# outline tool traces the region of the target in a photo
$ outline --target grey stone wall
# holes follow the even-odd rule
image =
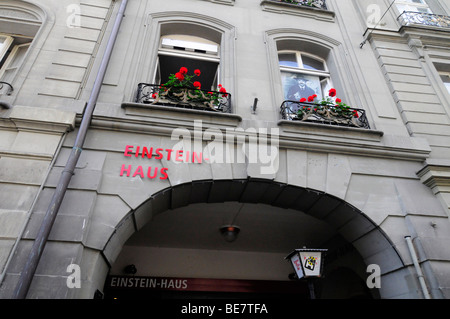
[[[168,208],[164,200],[149,202],[150,198],[162,190],[201,180],[241,180],[255,178],[318,191],[331,195],[363,212],[381,232],[373,233],[359,220],[343,225],[343,215],[334,215],[333,223],[361,253],[364,261],[384,264],[381,298],[420,298],[421,294],[404,237],[413,236],[420,252],[419,257],[434,298],[449,298],[450,251],[448,247],[450,194],[449,182],[449,95],[440,89],[433,62],[448,62],[448,29],[401,27],[394,11],[387,14],[377,30],[368,33],[368,6],[374,4],[386,9],[386,1],[327,0],[328,11],[282,5],[273,1],[185,0],[140,0],[129,3],[84,147],[30,291],[29,298],[91,298],[96,289],[101,290],[108,270],[113,266],[126,240],[152,218],[152,213]],[[81,25],[74,28],[66,24],[71,14],[65,9],[75,1],[33,0],[43,13],[40,30],[14,83],[15,91],[1,98],[13,107],[0,109],[0,269],[2,273],[0,295],[9,299],[76,136],[76,125],[88,100],[118,5],[110,0],[86,0],[75,2],[81,9]],[[221,81],[232,95],[233,115],[145,106],[133,102],[138,83],[152,80],[161,27],[175,20],[181,23],[213,29],[221,36]],[[180,166],[164,160],[150,160],[146,165],[169,168],[169,178],[164,180],[145,180],[120,176],[119,169],[126,160],[123,153],[127,144],[173,147],[175,143],[170,137],[174,129],[183,128],[193,132],[196,120],[201,120],[205,129],[279,128],[279,169],[273,174],[262,174],[258,163],[189,164]],[[284,39],[294,40],[319,54],[326,53],[334,85],[348,104],[367,110],[371,129],[367,130],[280,121],[279,109],[282,101],[276,42]],[[83,268],[81,289],[67,289],[67,266],[72,262]],[[440,14],[450,14],[450,3],[446,0],[439,2]],[[379,233],[385,233],[390,242],[377,245]],[[254,98],[259,100],[256,114],[250,111]],[[139,159],[131,159],[130,165],[139,165]],[[368,41],[361,49],[360,44],[366,37]],[[238,152],[238,143],[231,145]],[[25,7],[29,2],[19,1]]]

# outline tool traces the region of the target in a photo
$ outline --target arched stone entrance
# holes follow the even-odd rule
[[[383,274],[391,273],[404,268],[404,263],[386,234],[361,211],[337,197],[318,191],[262,179],[241,180],[206,180],[187,183],[165,189],[156,193],[125,217],[109,240],[103,252],[111,267],[111,273],[119,274],[126,263],[133,263],[132,256],[147,255],[155,258],[147,258],[148,265],[137,265],[143,275],[187,277],[202,277],[222,279],[273,280],[286,280],[292,270],[288,262],[283,259],[291,250],[303,246],[328,249],[325,274],[332,274],[328,283],[336,285],[336,270],[346,268],[346,277],[359,284],[355,291],[342,290],[337,287],[329,288],[325,277],[319,288],[330,297],[353,298],[380,297],[377,289],[369,290],[360,285],[367,279],[366,267],[370,264],[378,264]],[[221,238],[218,228],[233,219],[242,229],[238,240],[230,245]],[[212,262],[218,251],[222,257],[222,268]],[[201,250],[205,253],[197,260],[188,252]],[[192,269],[180,270],[183,265]],[[200,259],[206,267],[199,267]],[[167,260],[156,256],[169,256]],[[173,268],[166,268],[171,261]],[[165,269],[165,273],[157,269]],[[180,262],[183,257],[189,257]]]

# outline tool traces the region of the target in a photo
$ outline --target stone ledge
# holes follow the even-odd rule
[[[127,116],[137,116],[142,124],[148,125],[153,123],[159,126],[164,126],[168,128],[187,127],[194,127],[194,120],[200,120],[207,126],[229,127],[232,128],[237,127],[242,120],[241,116],[234,114],[189,109],[156,105],[152,105],[137,103],[123,103],[121,106]]]
[[[346,137],[354,137],[363,140],[379,141],[384,134],[382,131],[377,130],[343,126],[321,124],[317,123],[297,121],[283,120],[278,121],[278,125],[283,128],[284,131],[289,132],[299,132],[299,130],[307,132],[310,134],[328,135],[335,136],[337,133]]]
[[[235,0],[206,0],[213,3],[228,5],[233,6],[234,6]]]
[[[417,174],[423,184],[431,188],[434,194],[443,193],[450,193],[450,163],[448,160],[440,161],[433,161],[429,160],[426,164]],[[450,208],[450,203],[447,203],[449,208]]]
[[[399,136],[385,135],[382,131],[349,127],[343,127],[337,126],[293,121],[282,120],[277,123],[281,129],[280,136],[280,147],[297,148],[322,152],[331,152],[355,155],[381,157],[386,158],[419,161],[425,161],[429,156],[431,150],[425,139]]]
[[[45,108],[38,107],[18,106],[14,106],[9,116],[10,120],[13,121],[17,128],[22,130],[43,131],[57,133],[62,133],[73,130],[75,126],[76,113]]]

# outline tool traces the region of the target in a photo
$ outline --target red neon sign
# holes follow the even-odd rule
[[[203,161],[203,156],[202,152],[187,151],[170,149],[157,148],[141,146],[126,145],[124,152],[124,157],[132,157],[146,159],[154,159],[159,160],[164,159],[182,163],[196,163],[201,164]],[[168,168],[153,167],[149,166],[145,168],[141,165],[134,167],[131,165],[122,164],[120,171],[120,176],[134,177],[138,176],[142,178],[148,178],[153,179],[159,176],[159,179],[163,180],[168,178],[168,173],[167,175]]]

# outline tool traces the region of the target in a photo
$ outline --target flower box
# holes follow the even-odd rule
[[[326,5],[325,0],[277,0],[280,2],[309,7],[322,9],[327,10],[327,6]]]
[[[214,91],[201,89],[201,83],[197,81],[193,81],[194,76],[198,76],[201,74],[200,70],[195,70],[193,75],[187,75],[187,69],[183,66],[179,72],[170,75],[167,82],[162,85],[141,83],[138,86],[138,93],[136,99],[136,103],[154,104],[177,107],[189,108],[210,111],[229,113],[231,112],[231,104],[230,102],[231,96],[222,85],[219,84],[219,91]]]
[[[324,124],[343,126],[365,128],[369,129],[370,127],[364,110],[352,108],[345,104],[338,98],[336,98],[336,90],[332,88],[329,92],[329,96],[317,102],[316,100],[317,95],[310,96],[307,99],[303,98],[298,101],[287,100],[282,103],[281,110],[282,118],[286,120],[310,122],[314,122]]]

